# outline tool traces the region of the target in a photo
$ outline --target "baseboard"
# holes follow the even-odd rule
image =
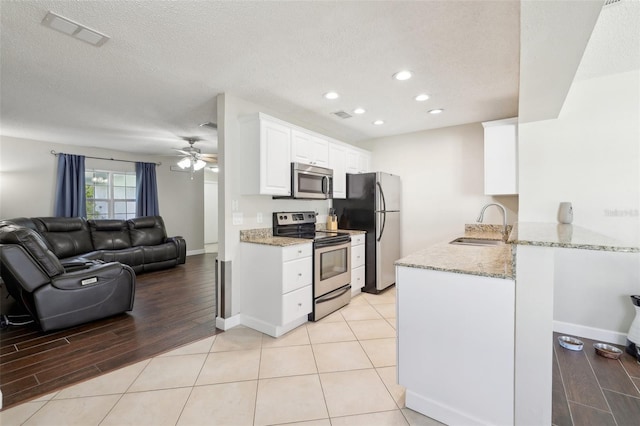
[[[276,326],[271,324],[247,315],[241,315],[241,324],[276,338],[281,336],[307,322],[308,321],[307,314],[282,326]]]
[[[627,336],[625,333],[591,327],[559,321],[553,321],[553,327],[554,331],[559,333],[571,335],[614,344],[625,345]]]
[[[234,316],[227,318],[216,317],[216,328],[223,330],[228,330],[232,328],[241,324],[241,320],[240,315],[234,315]]]
[[[205,250],[203,249],[199,249],[197,250],[189,250],[186,252],[186,256],[189,256],[203,254],[205,253]]]
[[[480,420],[466,414],[453,407],[448,406],[439,402],[423,396],[406,389],[406,398],[405,406],[426,416],[445,424],[454,425],[488,425],[489,423]]]

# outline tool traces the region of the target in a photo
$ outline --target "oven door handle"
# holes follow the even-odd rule
[[[351,290],[351,284],[347,284],[337,295],[333,295],[333,293],[338,290],[335,290],[326,295],[320,297],[316,299],[316,304],[330,301],[340,297],[347,292]]]

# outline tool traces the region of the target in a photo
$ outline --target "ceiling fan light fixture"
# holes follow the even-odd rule
[[[186,169],[190,167],[191,167],[191,159],[187,157],[183,158],[176,164],[182,169]]]
[[[206,166],[206,162],[200,159],[196,159],[193,165],[193,167],[194,171],[198,171],[202,169]]]

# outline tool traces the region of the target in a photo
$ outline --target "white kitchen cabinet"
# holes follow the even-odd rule
[[[244,194],[257,194],[283,196],[291,195],[291,128],[284,123],[263,114],[259,114],[240,120],[240,145],[244,156],[243,181]]]
[[[406,388],[406,407],[446,424],[455,425],[514,425],[515,284],[512,280],[417,268],[398,266],[396,270],[397,284],[397,323],[398,383]]]
[[[354,296],[361,292],[361,290],[364,286],[365,282],[365,234],[351,235],[351,276],[352,296]]]
[[[313,251],[312,242],[285,247],[248,243],[240,243],[242,263],[252,267],[242,268],[241,281],[243,285],[241,300],[241,323],[271,336],[278,337],[306,322],[311,311],[313,298],[312,291],[312,257]]]
[[[333,198],[344,199],[346,198],[346,160],[347,148],[343,145],[332,142],[329,145],[329,166],[327,166],[333,170]]]
[[[361,173],[365,173],[369,172],[371,155],[370,153],[363,150],[358,149],[354,148],[347,148],[347,173],[354,174]]]
[[[323,167],[328,167],[329,159],[329,144],[328,140],[296,129],[292,129],[292,151],[291,155],[292,161]]]
[[[486,195],[501,195],[518,194],[518,184],[517,177],[518,171],[517,164],[518,160],[517,151],[517,118],[506,119],[482,123],[484,128],[484,191]]]

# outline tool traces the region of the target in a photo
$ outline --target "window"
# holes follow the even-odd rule
[[[86,201],[87,215],[87,219],[127,219],[136,217],[136,176],[135,172],[120,172],[93,170],[86,170],[85,175]]]

